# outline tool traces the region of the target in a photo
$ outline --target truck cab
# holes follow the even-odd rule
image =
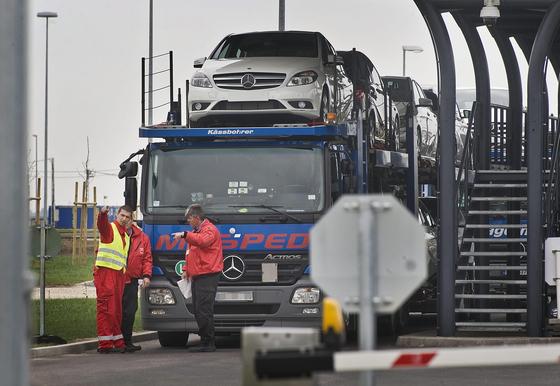
[[[155,267],[151,286],[142,291],[142,318],[144,329],[158,331],[161,346],[185,346],[189,333],[198,331],[194,317],[191,299],[185,300],[177,286],[187,247],[184,239],[172,240],[171,233],[190,229],[184,222],[185,208],[194,203],[202,205],[209,220],[215,224],[221,233],[224,255],[224,269],[220,278],[215,307],[215,328],[217,334],[238,333],[245,326],[320,326],[320,303],[324,293],[309,279],[309,230],[341,194],[354,192],[355,181],[353,140],[349,137],[345,125],[291,128],[168,129],[140,128],[140,136],[164,139],[149,144],[143,153],[140,209],[143,215],[144,229],[151,239]]]

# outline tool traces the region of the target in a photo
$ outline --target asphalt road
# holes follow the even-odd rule
[[[132,354],[117,354],[101,355],[93,351],[75,355],[66,355],[49,358],[35,359],[31,361],[31,386],[84,386],[89,385],[102,386],[185,385],[200,386],[241,385],[241,353],[238,339],[220,339],[216,353],[190,353],[185,349],[162,349],[157,341],[142,342],[143,350]],[[446,385],[461,386],[502,386],[551,385],[558,384],[560,377],[560,366],[523,366],[517,367],[447,369],[423,370],[402,370],[398,372],[377,372],[377,386],[413,385],[418,386]],[[317,378],[317,385],[358,385],[358,375],[354,373],[346,374],[320,374]]]

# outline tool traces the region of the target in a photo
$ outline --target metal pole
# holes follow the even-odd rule
[[[27,67],[26,46],[28,2],[19,0],[6,0],[0,2],[0,75],[1,79],[0,96],[0,151],[0,181],[9,182],[0,184],[0,217],[7,220],[0,223],[0,245],[9,247],[0,248],[0,265],[10,268],[0,270],[0,306],[5,311],[0,318],[0,370],[2,376],[2,384],[17,386],[28,385],[28,354],[27,317],[29,294],[32,284],[30,274],[26,269],[29,263],[29,252],[28,247],[29,237],[27,225],[29,209],[25,192],[26,144],[27,132],[26,111]]]
[[[438,67],[440,112],[439,117],[439,142],[440,158],[438,168],[439,187],[440,191],[438,196],[440,219],[438,256],[440,262],[438,269],[438,335],[443,336],[455,336],[455,276],[456,268],[455,261],[458,251],[457,200],[455,184],[455,147],[455,119],[456,83],[453,50],[447,29],[441,15],[429,0],[414,0],[418,8],[422,14],[430,31],[435,50]]]
[[[366,201],[361,203],[359,221],[360,225],[359,230],[360,249],[359,253],[360,257],[360,274],[359,278],[360,292],[359,342],[361,350],[371,351],[375,348],[376,332],[376,318],[373,300],[376,295],[376,285],[373,279],[377,265],[377,251],[376,228],[376,219],[373,213],[373,207],[371,202]],[[365,371],[360,374],[360,385],[365,386],[373,386],[375,383],[375,376],[373,371]]]
[[[404,78],[405,74],[406,57],[406,51],[403,47],[402,51],[403,55],[403,66],[402,75]]]
[[[285,29],[285,0],[279,0],[279,31],[284,31]]]
[[[560,2],[556,2],[545,15],[535,38],[529,62],[527,94],[528,93],[527,131],[528,147],[527,155],[528,167],[528,239],[527,262],[527,328],[529,336],[541,336],[543,332],[544,297],[543,288],[543,236],[542,191],[543,187],[542,164],[543,150],[542,146],[544,122],[543,111],[544,106],[542,94],[544,89],[545,81],[544,69],[551,46],[560,25]]]
[[[149,46],[148,69],[148,124],[150,127],[153,123],[153,75],[153,0],[149,0]]]
[[[49,18],[46,16],[46,33],[45,40],[46,44],[45,61],[45,103],[44,126],[44,158],[43,162],[44,172],[43,197],[43,214],[41,222],[41,245],[40,268],[40,328],[39,335],[41,336],[45,335],[45,271],[46,249],[46,238],[48,198],[48,188],[47,190],[48,182],[47,174],[48,164],[48,30]]]

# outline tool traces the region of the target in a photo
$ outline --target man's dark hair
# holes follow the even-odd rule
[[[124,206],[119,207],[117,213],[119,213],[124,210],[125,211],[126,211],[132,214],[134,211],[131,207],[127,205],[122,205]]]
[[[201,205],[197,204],[191,204],[187,209],[185,213],[185,217],[187,218],[191,216],[194,216],[199,218],[204,221],[205,217],[204,211]]]

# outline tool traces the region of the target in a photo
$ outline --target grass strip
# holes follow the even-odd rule
[[[83,282],[93,280],[93,275],[92,275],[94,260],[93,256],[87,258],[86,264],[72,264],[72,256],[58,256],[45,261],[46,282],[46,286],[69,286]],[[35,272],[38,279],[40,271],[40,263],[39,259],[32,259],[31,268],[33,272]]]
[[[78,340],[95,338],[97,336],[96,329],[96,299],[47,299],[45,305],[45,331],[47,335],[53,335],[58,336],[66,340],[70,343]],[[31,306],[32,328],[32,335],[38,335],[39,329],[39,300],[33,300]],[[135,318],[134,331],[142,331],[141,325],[140,309],[138,309]]]

